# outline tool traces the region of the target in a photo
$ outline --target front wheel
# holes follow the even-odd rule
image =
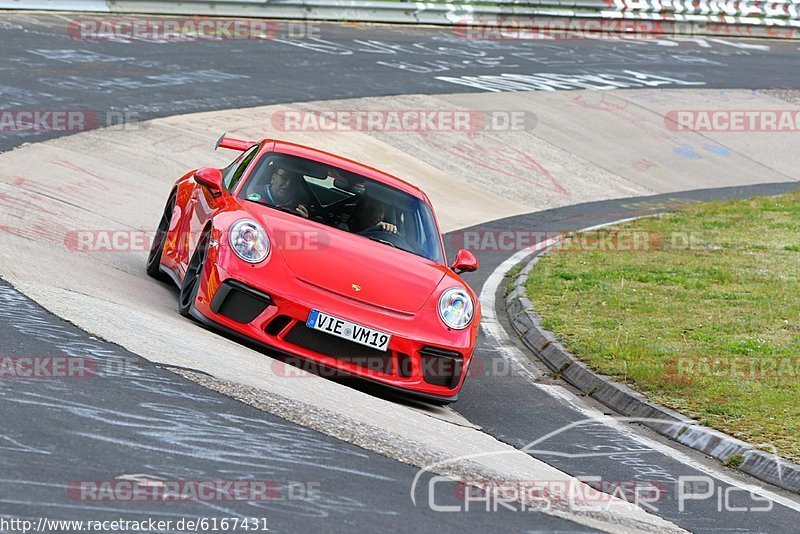
[[[153,240],[147,261],[146,270],[147,274],[152,277],[164,281],[170,280],[160,269],[161,261],[167,233],[169,228],[176,200],[175,194],[172,194],[164,210]]]
[[[203,234],[193,255],[188,265],[186,273],[180,288],[179,305],[179,310],[180,314],[186,317],[191,317],[190,313],[193,309],[199,288],[207,257],[210,231]]]

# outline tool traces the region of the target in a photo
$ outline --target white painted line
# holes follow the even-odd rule
[[[582,403],[578,397],[563,387],[543,384],[535,384],[538,388],[568,404],[575,410],[584,415],[620,432],[624,435],[687,466],[713,477],[729,485],[740,488],[753,494],[758,495],[791,509],[800,512],[800,503],[777,494],[764,487],[744,483],[733,478],[716,468],[708,466],[669,446],[638,434],[633,428],[620,422],[626,420],[635,420],[635,418],[616,418],[603,413]]]
[[[642,436],[631,427],[622,423],[617,419],[585,405],[575,394],[560,386],[541,384],[528,374],[521,373],[532,385],[564,403],[579,413],[621,433],[643,445],[672,459],[728,484],[765,498],[800,513],[800,503],[782,496],[762,486],[747,484],[737,480],[718,469],[701,463],[672,447]],[[552,238],[516,253],[498,266],[488,278],[481,291],[480,298],[484,320],[482,327],[487,336],[493,341],[504,356],[518,368],[527,368],[522,363],[528,357],[514,345],[506,331],[497,320],[495,309],[495,295],[507,272],[530,254],[544,250],[555,244],[560,238]],[[632,217],[586,228],[578,232],[587,232],[635,220],[640,217]]]
[[[481,327],[489,338],[494,341],[495,345],[518,371],[525,378],[532,384],[536,384],[542,374],[530,364],[528,357],[511,341],[504,328],[499,322],[495,312],[495,295],[507,272],[529,255],[547,249],[559,241],[561,237],[554,237],[517,252],[497,267],[486,280],[479,297],[481,305],[482,317]],[[580,230],[585,232],[599,229],[607,225],[599,225]],[[613,224],[628,222],[639,218],[634,217],[617,221]]]

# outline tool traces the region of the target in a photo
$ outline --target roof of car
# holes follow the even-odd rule
[[[267,140],[267,145],[272,142],[271,151],[302,157],[333,166],[365,176],[405,192],[423,200],[427,201],[427,197],[421,189],[397,177],[374,168],[346,158],[317,149],[289,142],[276,140]]]

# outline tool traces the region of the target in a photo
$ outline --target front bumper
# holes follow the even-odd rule
[[[194,308],[190,313],[193,318],[203,325],[209,328],[226,334],[232,337],[237,338],[247,343],[254,344],[264,349],[282,354],[283,356],[294,357],[295,355],[291,353],[285,352],[265,343],[256,341],[236,331],[218,324],[204,316]],[[458,393],[451,396],[443,396],[417,391],[413,391],[382,382],[381,386],[403,394],[410,394],[415,397],[440,403],[451,403],[458,400]],[[359,378],[364,378],[358,375],[349,373],[340,369],[333,369],[338,373],[348,376]]]
[[[363,378],[390,388],[440,402],[454,402],[467,374],[477,332],[476,324],[462,331],[450,330],[442,326],[437,316],[435,321],[420,319],[427,311],[407,315],[347,299],[296,279],[280,261],[273,258],[272,266],[235,266],[229,271],[221,267],[225,262],[208,262],[192,316],[202,323],[290,356],[289,363],[301,368],[307,360],[347,376]],[[305,323],[313,308],[392,334],[392,338],[386,351],[381,352],[307,327]]]

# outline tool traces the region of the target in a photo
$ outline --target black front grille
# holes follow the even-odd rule
[[[265,329],[266,332],[271,335],[276,336],[291,322],[291,318],[285,315],[279,315],[272,320]]]
[[[451,389],[456,387],[460,378],[463,365],[463,358],[460,353],[435,347],[426,346],[419,351],[423,377],[427,383],[434,385],[447,387]]]
[[[412,375],[412,362],[411,357],[404,353],[397,353],[397,366],[398,364],[397,372],[398,376],[402,378],[410,378]]]
[[[234,321],[245,324],[253,321],[272,303],[269,296],[233,280],[227,280],[218,288],[210,305],[212,312],[225,316]]]
[[[392,371],[392,357],[390,351],[381,351],[362,345],[310,328],[303,323],[297,323],[283,339],[287,342],[314,352],[335,358],[377,372],[390,375]]]

